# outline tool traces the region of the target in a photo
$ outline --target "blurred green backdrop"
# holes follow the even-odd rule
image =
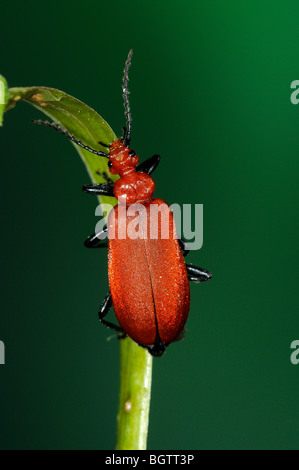
[[[299,78],[298,1],[210,2],[169,0],[145,2],[134,0],[54,2],[48,3],[14,1],[14,8],[2,4],[0,71],[12,86],[46,85],[58,88],[86,102],[103,116],[118,135],[124,122],[121,89],[122,70],[129,48],[134,49],[130,83],[133,129],[132,146],[143,159],[160,152],[163,161],[155,174],[156,194],[171,203],[204,203],[204,248],[189,255],[189,261],[212,270],[215,278],[206,285],[191,286],[192,303],[186,340],[171,346],[163,358],[154,360],[153,383],[148,445],[149,449],[299,449],[299,365],[290,364],[290,343],[299,337],[298,302],[298,234],[299,106],[290,104],[291,82]],[[82,185],[90,180],[70,142],[49,130],[31,126],[30,119],[43,116],[22,102],[5,116],[4,127],[0,129],[2,213],[1,247],[2,257],[0,338],[6,345],[6,364],[0,366],[0,448],[5,449],[114,449],[115,441],[119,362],[117,340],[106,341],[111,333],[97,323],[97,309],[108,288],[106,253],[83,249],[83,240],[94,230],[96,200],[81,192]]]

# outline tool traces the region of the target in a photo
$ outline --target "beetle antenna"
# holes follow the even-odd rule
[[[39,120],[32,120],[31,122],[35,124],[42,125],[49,127],[55,130],[66,137],[73,142],[84,149],[94,154],[108,158],[109,158],[109,155],[103,152],[95,150],[86,145],[83,144],[81,140],[77,140],[74,136],[69,134],[68,131],[63,130],[60,126],[55,124],[56,123],[51,123],[47,121]]]
[[[132,57],[133,52],[132,48],[129,52],[128,57],[125,64],[123,79],[123,95],[125,112],[126,122],[126,127],[124,130],[124,134],[123,138],[127,146],[129,146],[131,137],[131,129],[132,121],[130,109],[129,96],[128,83],[129,79],[128,75]]]

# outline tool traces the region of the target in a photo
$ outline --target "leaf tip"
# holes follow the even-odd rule
[[[8,95],[7,82],[5,78],[0,74],[0,126],[2,126],[3,122],[3,116],[8,99]]]

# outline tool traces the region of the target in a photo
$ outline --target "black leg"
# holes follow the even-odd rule
[[[142,172],[146,173],[150,175],[155,170],[159,163],[161,158],[159,155],[155,155],[151,157],[137,166],[136,169],[138,172]]]
[[[105,241],[105,240],[108,230],[107,226],[102,231],[94,234],[90,236],[86,239],[84,243],[85,247],[90,248],[98,248],[107,247],[109,242]]]
[[[186,256],[187,256],[190,251],[189,245],[188,244],[185,240],[181,239],[178,239],[179,244],[183,253],[184,258]]]
[[[137,344],[141,347],[145,349],[154,357],[161,357],[165,352],[168,345],[163,343],[160,338],[158,334],[154,344],[152,346],[148,346],[138,343]]]
[[[98,141],[98,143],[104,147],[109,149],[110,148],[110,144],[105,143],[101,141]]]
[[[118,332],[124,334],[124,332],[122,328],[118,325],[116,325],[110,322],[105,320],[104,318],[108,313],[112,306],[112,297],[110,291],[109,292],[104,299],[99,309],[98,315],[99,317],[100,322],[106,326],[107,327],[113,329]]]
[[[157,337],[153,346],[151,347],[146,347],[146,348],[150,354],[154,357],[161,357],[165,352],[168,345],[164,344],[159,337]]]
[[[109,196],[114,197],[113,188],[114,187],[110,184],[106,184],[105,183],[101,184],[85,185],[84,185],[82,189],[85,192],[90,194],[99,195]]]
[[[212,273],[209,272],[209,271],[199,267],[194,266],[190,264],[186,264],[188,276],[189,281],[196,282],[204,282],[210,280],[212,277]]]
[[[104,172],[96,171],[96,174],[102,177],[107,183],[108,184],[113,187],[114,183],[113,181],[105,171]]]

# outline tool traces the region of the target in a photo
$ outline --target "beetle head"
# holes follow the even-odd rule
[[[139,162],[139,157],[135,153],[135,152],[128,148],[122,140],[117,140],[111,144],[110,148],[109,157],[109,161],[108,165],[111,173],[115,175],[116,174],[120,174],[118,175],[123,176],[126,174],[131,172],[136,166]]]

